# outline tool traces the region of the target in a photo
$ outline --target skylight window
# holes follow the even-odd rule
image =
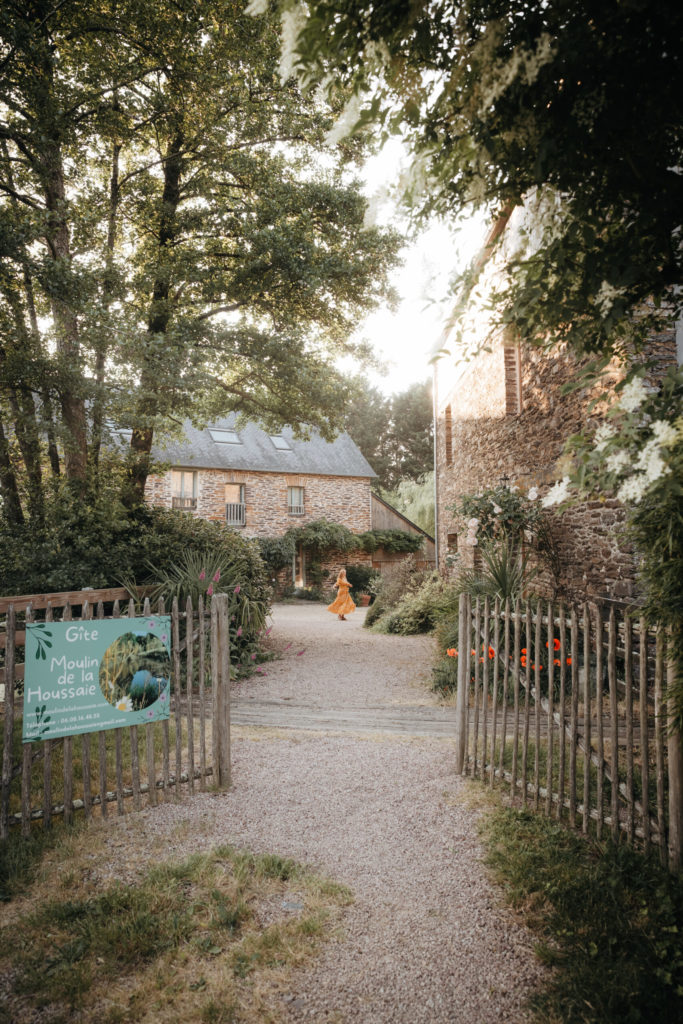
[[[240,444],[242,443],[237,432],[228,429],[208,428],[213,441],[219,444]]]
[[[276,449],[280,451],[292,451],[291,447],[284,437],[280,435],[269,435],[271,441]]]

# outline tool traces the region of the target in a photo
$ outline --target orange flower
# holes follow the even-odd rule
[[[480,663],[483,663],[484,661],[484,657],[480,657],[479,659]]]
[[[472,656],[476,656],[476,650],[472,648],[471,653]]]
[[[527,648],[522,648],[521,651],[522,654],[525,655],[527,654]]]
[[[554,659],[552,663],[556,666],[561,666],[561,660],[557,659]]]
[[[446,650],[446,655],[450,657],[454,657],[458,656],[458,651],[454,648],[450,648]]]
[[[572,661],[571,657],[569,657],[566,659],[566,663],[569,665],[573,664],[572,663]]]
[[[495,656],[495,650],[490,646],[489,645],[488,651],[488,655],[489,659],[493,659]]]
[[[524,655],[520,658],[522,667],[526,667],[527,663],[527,659],[526,655]]]

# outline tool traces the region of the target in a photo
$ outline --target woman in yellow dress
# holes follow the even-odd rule
[[[349,593],[351,585],[347,579],[345,569],[341,569],[333,588],[338,590],[337,596],[332,604],[327,607],[328,611],[337,615],[341,621],[345,621],[345,615],[350,614],[355,610],[356,606],[350,596]]]

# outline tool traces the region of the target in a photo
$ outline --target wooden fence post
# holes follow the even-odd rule
[[[465,759],[465,745],[467,710],[467,692],[469,680],[467,678],[467,654],[470,642],[469,631],[469,622],[466,622],[466,596],[462,593],[459,598],[458,659],[458,681],[456,703],[455,762],[455,769],[457,774],[463,774]]]
[[[214,690],[213,724],[217,731],[217,740],[216,749],[218,757],[215,767],[218,785],[222,787],[229,786],[231,781],[230,746],[230,661],[229,638],[229,606],[228,595],[215,595],[211,600],[217,607],[215,640],[217,656],[213,663],[216,667],[216,673],[212,682]]]
[[[667,731],[668,774],[669,788],[669,867],[672,872],[679,872],[681,868],[681,862],[683,834],[683,744],[680,730],[673,731],[670,722]],[[673,660],[670,656],[667,662],[667,694],[671,693],[675,682],[676,668]]]

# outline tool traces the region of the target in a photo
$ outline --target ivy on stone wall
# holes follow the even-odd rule
[[[381,548],[390,553],[415,553],[423,547],[423,536],[400,530],[372,530],[356,535],[346,526],[322,518],[300,527],[293,527],[281,537],[259,538],[261,554],[271,572],[277,572],[291,563],[298,546],[302,545],[315,559],[331,551],[346,553],[357,550],[372,553]]]

